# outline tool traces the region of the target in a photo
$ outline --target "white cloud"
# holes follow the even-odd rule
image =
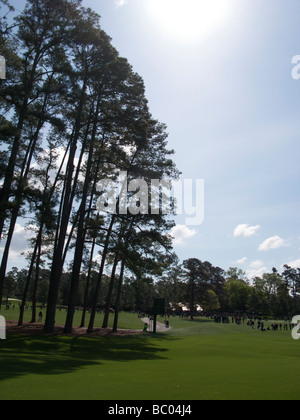
[[[14,231],[13,241],[17,242],[15,243],[19,243],[22,241],[27,240],[31,238],[35,235],[33,231],[36,231],[37,227],[34,225],[29,225],[27,228],[18,223],[16,223]]]
[[[21,251],[11,250],[9,252],[9,258],[15,260],[19,261],[20,257],[21,258],[23,259],[22,252],[23,252],[27,251],[25,249]],[[3,248],[5,247],[0,247],[0,254],[3,254],[5,249]]]
[[[267,251],[273,249],[277,249],[281,247],[287,246],[287,245],[286,241],[278,236],[274,236],[267,239],[262,243],[259,246],[259,250],[262,251]]]
[[[93,263],[101,264],[102,259],[102,255],[100,254],[96,254],[98,255],[94,255],[93,259]]]
[[[256,260],[249,264],[247,271],[246,269],[247,278],[252,279],[256,277],[262,277],[263,275],[264,274],[268,272],[268,270],[266,266],[265,268],[263,261],[259,260]]]
[[[115,3],[116,7],[119,8],[124,6],[128,1],[129,0],[116,0]]]
[[[247,262],[248,258],[246,257],[243,258],[236,261],[237,264],[245,264]]]
[[[295,269],[300,268],[300,259],[296,259],[298,260],[291,261],[288,263],[286,264],[290,267]]]
[[[263,267],[263,262],[259,260],[255,260],[257,261],[252,262],[249,267],[253,269],[259,269]]]
[[[263,275],[264,274],[268,272],[268,271],[267,267],[263,266],[262,267],[252,268],[250,266],[246,272],[248,278],[251,279],[255,278],[256,277],[262,277]]]
[[[14,233],[16,235],[20,234],[21,235],[25,234],[25,232],[26,232],[24,227],[21,225],[17,223],[16,222]]]
[[[234,231],[234,237],[249,237],[254,236],[259,229],[260,229],[260,225],[252,226],[251,226],[247,224],[241,224],[237,226]]]
[[[26,228],[20,224],[16,223],[14,234],[10,248],[9,254],[8,267],[7,271],[11,270],[12,266],[20,267],[24,267],[25,258],[24,254],[30,251],[30,247],[28,241],[30,239],[36,236],[35,232]],[[0,244],[0,259],[4,251],[5,245],[5,239]],[[35,229],[36,227],[32,225],[31,228]]]
[[[197,231],[189,228],[185,225],[181,225],[179,224],[172,229],[171,234],[171,235],[174,239],[173,241],[174,245],[180,245],[184,243],[184,241],[193,237],[197,234]]]

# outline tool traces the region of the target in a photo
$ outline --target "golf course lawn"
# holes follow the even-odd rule
[[[225,325],[206,320],[191,321],[170,318],[170,331],[153,336],[149,333],[134,336],[112,337],[77,337],[7,336],[6,340],[0,340],[0,400],[25,399],[86,400],[90,399],[105,400],[187,400],[252,399],[300,400],[300,341],[293,340],[290,331],[270,331],[262,332],[244,325]],[[133,328],[142,330],[143,324],[135,314],[121,313],[120,318],[120,328]],[[7,319],[13,319],[18,314],[16,310],[9,313],[1,312]],[[101,320],[97,318],[98,326]],[[66,314],[57,315],[62,317]]]

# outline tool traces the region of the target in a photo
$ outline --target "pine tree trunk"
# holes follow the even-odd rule
[[[41,254],[42,242],[42,235],[38,243],[38,251],[37,255],[36,264],[35,279],[32,297],[32,316],[31,323],[37,322],[36,321],[36,308],[37,290],[39,278]]]
[[[18,216],[18,210],[15,209],[12,214],[11,221],[8,234],[6,241],[5,248],[3,253],[2,260],[0,268],[0,310],[2,304],[3,294],[4,282],[6,274],[7,266],[8,262],[9,252],[14,232],[15,226]]]
[[[122,288],[124,273],[125,265],[123,260],[122,262],[121,269],[119,277],[119,280],[117,293],[116,304],[114,321],[113,328],[113,332],[117,332],[118,326],[118,320],[120,309],[121,292]]]
[[[115,257],[115,259],[112,271],[109,288],[108,294],[106,302],[106,308],[103,323],[102,328],[104,328],[104,329],[108,327],[108,323],[111,305],[113,288],[114,287],[115,277],[117,266],[119,262],[118,256],[118,252]]]
[[[94,252],[95,247],[96,243],[96,238],[94,238],[93,241],[90,257],[89,267],[87,279],[85,289],[84,302],[83,307],[83,311],[81,321],[80,328],[83,328],[85,325],[85,321],[87,306],[88,297],[90,280],[91,276],[92,267]]]
[[[13,178],[16,161],[20,146],[21,134],[18,134],[15,138],[7,168],[3,185],[0,191],[0,241],[2,237],[6,215],[7,208],[9,207],[9,198],[11,186]],[[18,127],[18,131],[21,132],[21,127]],[[1,306],[1,300],[0,303]],[[1,289],[1,284],[0,287]]]
[[[109,243],[112,231],[113,226],[115,221],[115,215],[113,215],[111,219],[110,225],[108,230],[104,247],[102,255],[102,257],[100,269],[98,276],[95,293],[94,294],[94,298],[91,313],[89,324],[88,328],[87,333],[91,333],[93,331],[95,318],[97,307],[98,298],[102,281],[103,273],[105,265],[107,255],[108,251]]]
[[[44,124],[44,120],[42,118],[39,122],[35,132],[27,148],[26,155],[21,169],[20,178],[18,182],[18,186],[14,203],[11,217],[9,230],[2,259],[0,271],[0,310],[3,296],[3,289],[7,266],[10,248],[16,224],[19,214],[22,203],[22,198],[25,186],[26,186],[30,169],[33,156],[39,136],[41,130]],[[44,110],[46,106],[47,99],[46,97],[44,101],[43,110]],[[5,198],[2,193],[2,200],[5,200]],[[5,190],[4,193],[5,196]]]
[[[82,262],[85,240],[85,232],[86,234],[85,225],[86,207],[90,182],[91,173],[95,143],[96,129],[97,131],[98,116],[100,108],[100,96],[99,94],[95,114],[95,119],[93,127],[92,138],[90,142],[89,153],[85,176],[85,180],[82,194],[82,198],[79,213],[79,219],[77,229],[77,238],[72,273],[70,292],[67,316],[64,331],[69,334],[72,330],[75,308],[75,302],[78,289],[79,279]]]
[[[81,127],[81,116],[84,103],[87,81],[87,74],[82,89],[80,103],[79,102],[77,117],[75,127],[73,140],[70,146],[70,153],[67,168],[67,177],[65,186],[64,199],[61,214],[61,219],[58,227],[59,233],[57,236],[57,242],[54,251],[52,263],[52,267],[50,277],[50,283],[48,297],[46,319],[44,328],[45,332],[50,333],[54,332],[56,309],[57,301],[60,281],[64,263],[63,254],[64,256],[64,248],[68,225],[72,208],[73,199],[72,198],[72,186],[74,189],[74,183],[78,181],[75,179],[73,184],[74,162],[77,147],[77,143],[79,139]]]
[[[27,276],[25,287],[23,293],[22,304],[21,302],[20,311],[18,325],[18,326],[22,326],[23,324],[24,309],[25,309],[26,302],[29,288],[33,270],[34,264],[35,262],[38,249],[38,242],[37,240],[34,250],[31,260],[31,262],[29,270]]]

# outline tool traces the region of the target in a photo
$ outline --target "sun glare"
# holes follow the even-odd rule
[[[223,25],[226,21],[231,9],[232,1],[228,0],[146,0],[145,3],[149,17],[154,20],[161,30],[170,37],[175,38],[184,42],[190,42],[197,41],[210,35]]]

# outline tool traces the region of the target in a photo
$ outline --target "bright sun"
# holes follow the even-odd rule
[[[183,42],[188,42],[197,41],[210,35],[222,25],[226,21],[231,9],[232,1],[228,0],[146,0],[145,4],[150,17],[158,24],[165,34],[173,38],[177,38]]]

